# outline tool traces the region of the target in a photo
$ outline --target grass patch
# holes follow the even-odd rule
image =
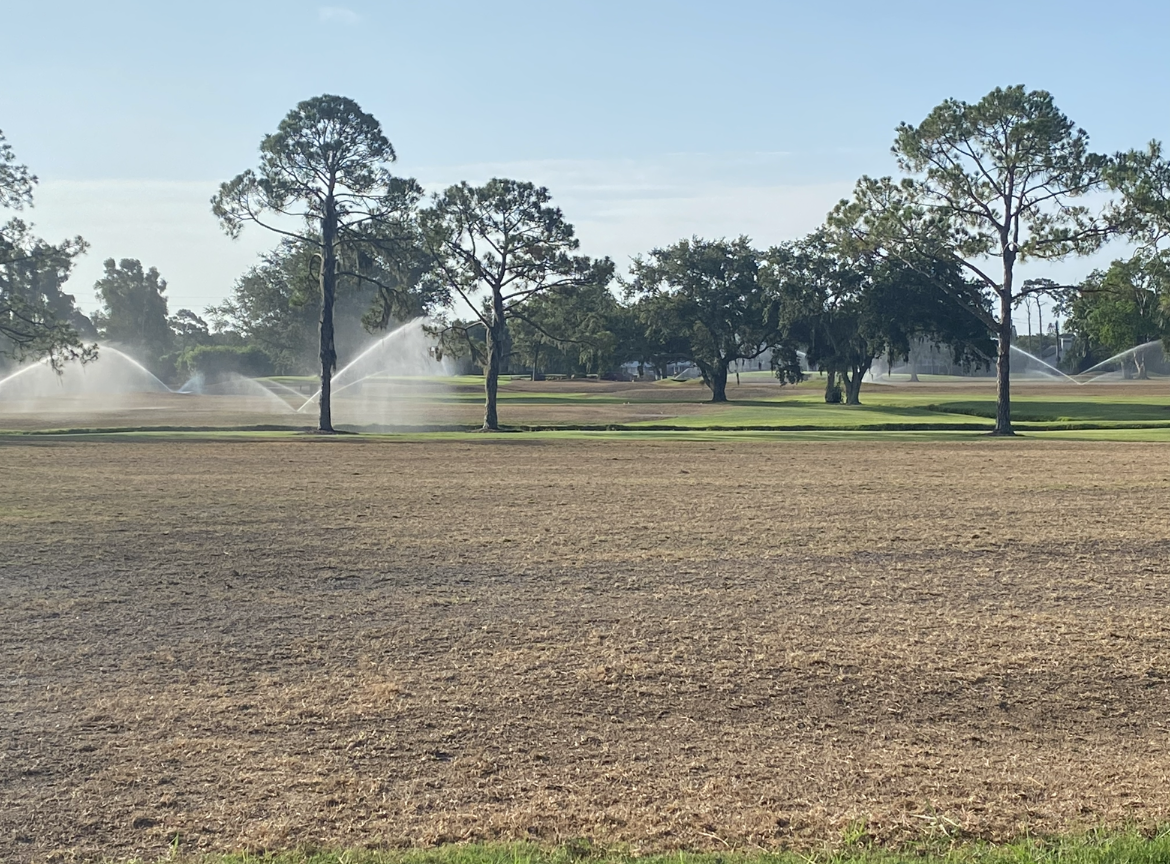
[[[1082,421],[1114,422],[1131,421],[1160,421],[1170,423],[1170,404],[1150,402],[1147,397],[1129,398],[1122,396],[1088,396],[1074,400],[1070,399],[1037,397],[1012,399],[1012,422],[1059,422]],[[988,399],[936,402],[927,406],[929,410],[949,414],[960,414],[994,419],[996,410],[994,398]]]
[[[980,428],[989,424],[973,422],[970,415],[942,416],[924,406],[877,402],[855,406],[834,405],[807,399],[786,399],[774,401],[733,402],[707,405],[699,412],[667,419],[631,423],[629,428],[652,428],[663,423],[682,428],[738,427],[743,428],[790,427],[852,429],[901,425],[959,425],[971,428]]]
[[[1156,427],[1139,427],[1077,428],[1044,430],[1034,437],[1047,439],[1131,442],[1170,442],[1170,426],[1158,426]]]
[[[928,841],[895,851],[869,845],[863,833],[852,833],[839,848],[808,852],[734,852],[708,853],[680,852],[639,856],[625,850],[597,849],[585,840],[547,849],[533,844],[456,844],[416,850],[383,850],[353,849],[338,851],[308,849],[273,853],[240,853],[191,857],[173,852],[162,860],[184,864],[1165,864],[1170,861],[1170,829],[1146,834],[1134,831],[1116,833],[1102,831],[1052,838],[1027,838],[1007,844],[957,843],[944,839]]]
[[[905,442],[987,440],[986,430],[948,427],[919,429],[900,427],[857,429],[840,428],[770,429],[722,428],[706,429],[666,428],[650,429],[608,428],[507,429],[495,433],[461,430],[425,431],[364,431],[357,435],[316,436],[297,430],[202,429],[198,430],[138,429],[34,431],[9,433],[0,431],[0,445],[50,441],[208,441],[296,439],[353,444],[450,442],[466,444],[491,443],[552,443],[566,441],[660,441],[705,443],[742,441],[779,442],[853,442],[866,441]],[[1116,440],[1170,440],[1170,429],[1161,437],[1129,433],[1156,433],[1161,430],[1091,430],[1084,432],[1065,431],[1061,437],[1075,439],[1084,436],[1086,440],[1112,440],[1111,432],[1125,432]],[[1016,440],[1034,436],[1030,431],[1019,435]],[[1055,436],[1045,430],[1043,437]]]

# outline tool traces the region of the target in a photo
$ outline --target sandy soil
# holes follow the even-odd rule
[[[184,850],[288,847],[299,843],[414,844],[473,838],[595,839],[639,848],[807,846],[836,841],[860,819],[879,842],[942,834],[990,837],[1165,819],[1170,812],[1170,642],[1166,499],[1170,475],[1163,446],[1012,441],[949,443],[430,442],[303,439],[235,442],[0,440],[0,861],[160,855],[177,835]]]

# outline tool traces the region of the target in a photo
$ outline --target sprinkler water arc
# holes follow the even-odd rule
[[[386,363],[378,364],[378,368],[344,384],[343,379],[356,367],[364,361],[375,356],[381,350],[385,349],[394,341],[422,332],[423,318],[416,318],[394,329],[358,354],[355,358],[331,376],[331,398],[376,375],[389,371]],[[318,401],[321,393],[319,388],[296,411],[303,412]]]
[[[1021,355],[1038,364],[1043,367],[1040,371],[1053,377],[1075,384],[1082,387],[1086,382],[1079,381],[1075,378],[1067,374],[1040,358],[1012,344],[1011,351]]]
[[[1132,355],[1135,356],[1140,352],[1162,345],[1162,339],[1156,339],[1119,352],[1079,373],[1077,377],[1091,375],[1087,383],[1109,374],[1117,370],[1104,370],[1093,376],[1094,371],[1122,360],[1124,366],[1124,358]]]
[[[0,399],[11,398],[40,399],[63,395],[91,395],[101,393],[117,393],[131,390],[161,393],[176,393],[139,362],[124,352],[108,344],[99,344],[97,358],[85,364],[76,361],[67,363],[61,372],[54,370],[47,359],[30,364],[0,380]],[[121,368],[113,368],[102,361],[111,359]]]

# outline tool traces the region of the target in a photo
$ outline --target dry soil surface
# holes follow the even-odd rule
[[[176,836],[184,850],[290,847],[297,844],[424,844],[468,838],[560,840],[582,836],[644,848],[818,846],[861,824],[881,843],[960,832],[985,838],[1163,819],[1170,815],[1170,638],[1166,500],[1170,477],[1165,446],[985,440],[967,443],[619,442],[276,440],[10,440],[0,448],[0,861],[161,855]]]

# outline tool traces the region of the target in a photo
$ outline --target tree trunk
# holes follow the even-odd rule
[[[337,217],[335,200],[331,191],[326,197],[321,223],[322,239],[322,258],[320,276],[322,303],[320,322],[320,342],[321,382],[319,402],[319,432],[330,433],[334,431],[331,419],[331,378],[336,365],[336,354],[334,336],[334,307],[336,283],[336,249]]]
[[[1134,352],[1134,360],[1137,372],[1136,376],[1138,380],[1149,380],[1146,359],[1142,351]]]
[[[855,366],[852,371],[852,378],[846,376],[846,405],[860,405],[860,391],[865,372],[868,370],[868,366],[862,367]]]
[[[834,370],[829,370],[826,377],[825,400],[826,403],[833,403],[838,400],[835,394],[836,388],[836,374]]]
[[[915,383],[919,383],[919,380],[916,360],[911,360],[911,369],[910,382]]]
[[[492,317],[486,331],[487,362],[484,370],[485,376],[485,410],[484,421],[481,431],[498,431],[497,402],[498,380],[501,369],[502,354],[505,349],[506,329],[502,296],[499,291],[493,289],[492,308]]]
[[[1010,396],[1010,358],[1012,327],[1011,311],[1010,271],[1005,264],[1005,271],[1010,274],[1000,295],[1001,304],[997,353],[997,401],[996,422],[992,435],[1009,436],[1014,435],[1011,423]]]
[[[709,385],[712,392],[711,402],[727,402],[726,388],[728,375],[728,368],[726,363],[722,361],[717,361],[711,370],[709,381]]]
[[[531,378],[533,382],[537,381],[538,371],[539,343],[535,343],[533,349],[532,371]]]

